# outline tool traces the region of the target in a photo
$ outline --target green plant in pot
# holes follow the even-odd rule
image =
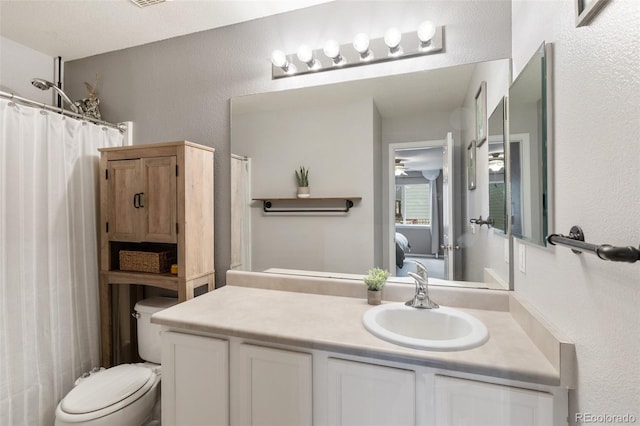
[[[295,171],[295,175],[297,184],[297,197],[302,198],[306,198],[310,196],[308,174],[309,176],[309,170],[302,165],[298,170]]]
[[[364,282],[368,289],[367,294],[368,303],[372,305],[380,305],[382,298],[382,291],[390,274],[386,270],[379,268],[375,267],[368,271],[368,275],[364,278]]]

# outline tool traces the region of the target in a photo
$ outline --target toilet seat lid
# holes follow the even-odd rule
[[[129,364],[124,364],[113,367],[91,376],[72,389],[61,402],[60,407],[63,411],[69,414],[86,414],[107,408],[112,406],[123,407],[136,400],[150,388],[154,381],[155,375],[150,369]]]

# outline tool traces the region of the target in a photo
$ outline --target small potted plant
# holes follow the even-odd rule
[[[310,196],[308,175],[309,175],[309,170],[302,165],[298,170],[295,171],[296,180],[297,184],[297,198],[307,198]]]
[[[374,305],[380,305],[382,298],[382,291],[384,287],[389,276],[389,272],[385,270],[380,268],[375,267],[368,271],[368,275],[364,278],[364,282],[368,289],[367,294],[367,299],[369,304]]]

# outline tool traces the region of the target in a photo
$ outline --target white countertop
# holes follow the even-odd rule
[[[336,352],[421,365],[545,385],[557,386],[561,385],[560,374],[528,336],[508,311],[456,308],[475,316],[485,324],[489,331],[489,341],[482,346],[464,351],[441,352],[410,349],[381,340],[368,332],[362,324],[362,316],[371,306],[362,298],[313,294],[227,285],[221,288],[154,314],[151,321],[172,329],[236,337],[254,340]]]

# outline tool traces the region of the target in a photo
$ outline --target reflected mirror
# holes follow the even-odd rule
[[[545,47],[543,43],[520,73],[509,89],[510,190],[511,194],[510,206],[511,222],[511,234],[520,239],[539,245],[546,245],[545,237],[548,229],[547,154],[547,119],[546,68]]]
[[[489,183],[488,187],[489,205],[489,216],[492,221],[493,229],[499,231],[506,232],[506,197],[507,191],[506,184],[506,180],[504,132],[504,109],[505,103],[503,98],[488,119],[488,161]]]
[[[492,283],[483,282],[485,255],[494,250],[493,258],[505,259],[503,245],[482,247],[483,241],[470,234],[462,203],[467,196],[464,156],[468,139],[474,130],[474,97],[481,82],[487,81],[489,111],[505,96],[510,80],[509,59],[368,79],[238,97],[231,100],[232,210],[232,269],[361,279],[372,266],[383,267],[397,276],[390,281],[413,282],[403,275],[415,264],[404,262],[400,272],[396,263],[397,240],[406,237],[403,252],[405,259],[431,264],[428,269],[442,274],[442,279],[432,278],[432,284],[496,288]],[[294,171],[303,166],[309,170],[310,199],[297,199]],[[321,210],[344,206],[345,199],[353,199],[353,205],[348,211],[326,212]],[[465,248],[472,245],[484,255],[473,258]],[[290,211],[265,211],[265,198],[273,210],[285,209]],[[396,179],[396,172],[408,177]]]

